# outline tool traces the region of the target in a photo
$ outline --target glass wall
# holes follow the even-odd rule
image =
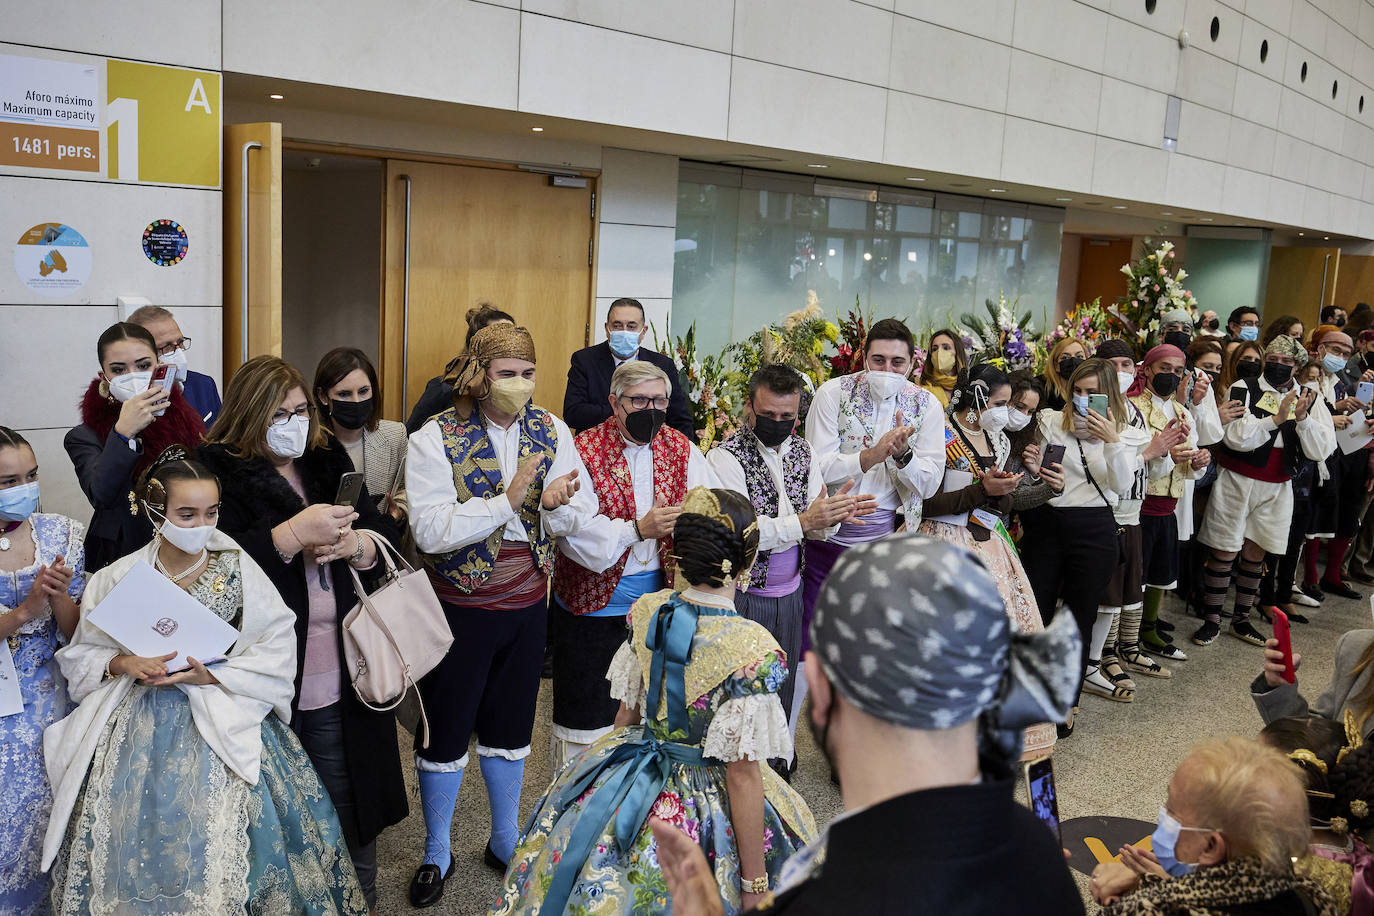
[[[808,177],[683,162],[680,172],[672,317],[673,334],[682,334],[695,321],[699,348],[712,353],[805,306],[813,290],[828,316],[844,315],[857,301],[873,317],[901,316],[917,332],[945,325],[1002,293],[1033,313],[1040,330],[1053,314],[1058,276],[1063,210],[976,198],[914,193],[908,189],[826,182]]]

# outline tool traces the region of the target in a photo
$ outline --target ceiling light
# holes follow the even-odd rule
[[[871,261],[873,255],[869,252],[863,252],[863,259],[866,261]]]
[[[280,100],[284,99],[284,95],[280,94],[274,93],[269,95],[269,98],[273,100]]]
[[[824,164],[808,164],[807,167],[821,169],[828,168],[828,165]]]
[[[1331,238],[1328,236],[1324,236],[1323,238],[1324,240],[1328,240]]]
[[[536,126],[530,129],[534,132],[543,132],[545,128]]]
[[[1058,202],[1071,202],[1073,198],[1065,197],[1059,197],[1054,199]]]
[[[906,181],[921,182],[927,179],[923,177],[906,177]]]
[[[1213,221],[1213,218],[1201,218],[1200,222],[1201,221],[1205,222],[1209,222]]]
[[[1123,210],[1127,209],[1126,205],[1113,205],[1112,209]]]
[[[990,188],[986,190],[990,193],[1006,193],[1006,189],[1002,188]]]
[[[1174,214],[1170,211],[1162,211],[1160,216],[1173,216]]]
[[[1305,233],[1303,232],[1299,232],[1298,234],[1301,238],[1301,236],[1305,236]]]

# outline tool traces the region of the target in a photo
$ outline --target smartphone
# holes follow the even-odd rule
[[[1200,370],[1193,370],[1188,373],[1187,380],[1187,384],[1184,393],[1183,403],[1186,405],[1191,405],[1193,397],[1196,387]]]
[[[1290,623],[1286,613],[1279,608],[1273,606],[1270,610],[1273,617],[1273,633],[1279,644],[1279,648],[1283,655],[1284,663],[1283,678],[1289,684],[1295,683],[1296,677],[1291,644]]]
[[[1374,397],[1374,382],[1360,382],[1357,387],[1356,399],[1363,403],[1368,405]]]
[[[1104,418],[1107,416],[1109,401],[1108,396],[1104,394],[1093,394],[1089,396],[1089,409],[1095,412]]]
[[[1066,450],[1066,446],[1061,444],[1047,444],[1042,461],[1042,467],[1054,465],[1062,465]]]
[[[353,471],[342,474],[334,505],[341,506],[350,506],[356,508],[364,483],[364,472]]]
[[[1057,798],[1051,757],[1045,757],[1025,764],[1025,774],[1031,812],[1054,833],[1057,842],[1062,846]]]
[[[159,363],[152,371],[149,388],[156,386],[161,388],[163,392],[169,394],[176,377],[176,366],[169,364]],[[163,415],[166,409],[155,411],[154,415],[159,417]]]

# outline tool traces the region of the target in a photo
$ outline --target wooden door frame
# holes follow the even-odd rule
[[[225,384],[242,363],[245,345],[242,329],[247,323],[247,356],[268,354],[280,356],[282,332],[282,212],[283,186],[281,124],[273,121],[223,125],[222,143],[232,154],[223,157],[226,165],[223,211],[224,267],[222,283],[224,292],[221,325],[223,379]],[[240,171],[244,155],[248,155],[248,196],[249,251],[245,252],[242,231],[245,224]],[[249,303],[245,320],[242,303],[244,298],[242,268],[246,257],[248,270]],[[245,150],[244,143],[257,143],[257,150]],[[260,237],[265,227],[266,242]]]

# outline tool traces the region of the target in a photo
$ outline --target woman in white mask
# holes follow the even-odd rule
[[[176,447],[156,463],[139,490],[139,506],[157,529],[152,542],[93,575],[83,601],[84,614],[69,644],[56,654],[78,709],[46,732],[47,766],[53,778],[53,813],[43,847],[43,865],[52,869],[54,914],[137,911],[156,899],[161,912],[183,914],[283,911],[318,914],[364,914],[366,902],[351,864],[336,812],[299,742],[286,724],[291,708],[295,618],[268,577],[240,546],[216,529],[221,490],[211,473]],[[234,629],[239,635],[223,660],[186,658],[189,667],[168,671],[176,652],[175,629],[168,634],[169,654],[152,657],[135,656],[91,622],[90,615],[132,569],[150,566]]]
[[[151,384],[153,370],[159,363],[153,338],[146,328],[120,321],[103,332],[96,345],[100,371],[89,384],[80,403],[81,423],[65,435],[64,443],[79,482],[94,510],[85,540],[87,570],[94,572],[149,541],[153,531],[146,518],[135,510],[134,483],[158,455],[175,444],[194,450],[206,433],[202,420],[169,379],[167,388]]]
[[[0,426],[0,659],[11,658],[17,678],[0,683],[0,782],[0,850],[6,850],[0,873],[0,912],[28,916],[48,912],[49,880],[40,870],[42,840],[52,803],[42,747],[42,730],[71,711],[65,683],[53,656],[57,648],[73,634],[79,612],[77,604],[85,587],[82,541],[85,527],[62,515],[39,512],[39,466],[30,444],[16,432]]]
[[[320,427],[305,379],[296,368],[276,357],[259,356],[239,367],[225,392],[222,409],[198,456],[220,480],[223,488],[219,529],[239,543],[266,573],[296,617],[295,686],[291,722],[333,800],[369,905],[375,904],[375,836],[385,827],[402,819],[407,813],[393,714],[368,711],[357,699],[342,662],[340,623],[358,602],[349,568],[375,570],[377,545],[367,531],[375,531],[396,545],[400,536],[393,519],[378,512],[364,485],[355,506],[335,506],[341,477],[354,469],[346,450]]]
[[[1044,628],[1033,593],[1005,524],[1013,505],[1013,495],[1023,484],[1030,486],[1028,470],[1013,472],[1005,470],[1013,455],[1007,431],[1012,387],[1006,375],[986,362],[961,373],[951,392],[946,418],[945,476],[942,490],[924,501],[924,518],[918,530],[930,536],[950,541],[977,553],[994,576],[1009,616],[1019,632],[1035,632]],[[1027,730],[1024,746],[1026,760],[1042,756],[1055,742],[1054,723],[1042,723]]]

